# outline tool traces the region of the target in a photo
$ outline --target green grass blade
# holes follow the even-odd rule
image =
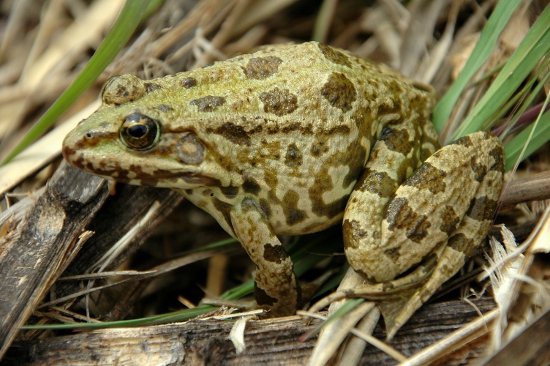
[[[550,79],[550,72],[542,73],[547,69],[540,67],[531,76],[532,80],[527,81],[518,96],[526,95],[517,111],[504,130],[501,135],[506,136],[517,127],[521,126],[516,126],[520,121],[523,116],[527,117],[526,113],[532,113],[527,111],[531,108],[534,111],[533,105],[535,104],[535,100],[541,95],[546,84]],[[512,105],[509,101],[502,109],[508,110],[512,108]],[[533,88],[534,81],[538,81],[538,83]],[[543,109],[536,114],[539,115],[544,111]],[[517,98],[511,98],[510,101],[517,100]],[[527,94],[527,88],[532,91]]]
[[[44,329],[56,330],[65,329],[93,329],[108,328],[121,327],[140,326],[160,324],[165,324],[184,321],[188,320],[215,310],[217,307],[210,305],[202,305],[192,309],[186,309],[181,311],[153,316],[144,318],[124,320],[104,322],[82,323],[54,324],[32,325],[25,325],[20,327],[19,329],[31,330]]]
[[[503,103],[513,94],[529,74],[550,50],[550,7],[547,7],[539,17],[516,50],[478,104],[473,109],[450,139],[452,140],[476,131],[480,130],[485,122],[502,107]]]
[[[50,127],[55,121],[95,80],[114,58],[127,42],[137,27],[148,10],[149,0],[127,0],[124,5],[118,17],[110,31],[80,74],[57,100],[44,114],[35,124],[23,138],[21,142],[10,153],[2,163],[2,166],[11,160],[34,141]]]
[[[492,14],[488,20],[472,53],[463,70],[448,91],[435,108],[433,121],[437,132],[441,131],[459,97],[470,80],[488,58],[494,48],[500,34],[508,22],[515,9],[521,2],[521,0],[509,0],[498,2]]]
[[[548,111],[542,115],[539,120],[524,130],[515,137],[505,146],[506,160],[506,171],[511,170],[515,165],[519,158],[521,157],[521,161],[524,159],[547,142],[550,136],[550,111]],[[523,148],[526,143],[529,143],[523,154],[522,153]]]

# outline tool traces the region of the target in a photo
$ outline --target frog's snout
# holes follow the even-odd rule
[[[76,154],[74,136],[70,132],[64,139],[62,143],[62,147],[61,151],[64,158],[67,162],[71,163],[71,158]]]

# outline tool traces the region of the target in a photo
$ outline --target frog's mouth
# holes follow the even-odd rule
[[[173,176],[169,178],[160,179],[157,177],[140,177],[130,178],[127,176],[120,176],[115,177],[111,176],[101,176],[107,179],[114,180],[120,183],[142,186],[184,189],[206,186],[218,186],[221,184],[217,179],[201,175],[193,174],[185,174],[177,177]],[[96,171],[94,174],[100,175]]]
[[[112,181],[129,184],[155,187],[176,188],[194,188],[202,186],[221,186],[221,182],[217,179],[203,174],[199,172],[181,171],[182,170],[175,171],[167,169],[157,168],[148,172],[144,171],[141,167],[132,165],[128,167],[123,167],[111,160],[106,158],[100,159],[92,159],[84,154],[78,154],[73,150],[65,146],[63,149],[63,154],[67,162],[71,165],[77,168]]]
[[[138,168],[134,169],[136,167],[124,168],[120,166],[106,163],[101,163],[95,164],[83,158],[73,158],[64,154],[68,163],[77,168],[101,177],[118,182],[135,185],[172,188],[184,188],[187,186],[191,188],[202,186],[217,186],[221,185],[218,179],[194,172],[175,172],[170,170],[160,169],[147,173]]]

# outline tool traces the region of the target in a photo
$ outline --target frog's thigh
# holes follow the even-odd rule
[[[448,257],[460,252],[462,257],[476,245],[487,232],[502,185],[503,152],[500,140],[485,133],[476,133],[461,139],[441,149],[430,157],[397,191],[385,210],[379,231],[361,233],[366,240],[355,232],[356,240],[353,245],[362,250],[364,261],[357,270],[378,281],[388,281],[417,264],[430,254],[451,236],[456,237],[449,244],[449,249],[445,248],[443,256]],[[445,276],[455,272],[462,265],[458,263],[449,267]]]
[[[346,255],[351,266],[372,282],[381,282],[393,279],[398,273],[398,269],[395,265],[391,255],[384,255],[384,250],[380,248],[382,237],[381,225],[385,208],[397,189],[405,180],[420,164],[420,155],[430,155],[435,152],[436,136],[430,121],[420,121],[414,124],[403,124],[385,127],[370,153],[364,172],[357,182],[350,196],[344,213],[343,230]]]
[[[436,268],[428,279],[402,306],[397,315],[386,324],[388,329],[387,333],[388,338],[392,338],[396,331],[411,317],[413,313],[433,295],[439,287],[461,269],[472,250],[476,248],[487,234],[491,226],[498,199],[502,188],[504,167],[504,152],[498,139],[484,133],[476,133],[454,143],[469,145],[470,141],[479,141],[479,147],[470,146],[484,155],[488,164],[478,171],[479,186],[463,218],[458,227],[451,235],[441,255],[437,260]],[[471,166],[481,168],[478,163]]]
[[[242,245],[257,268],[255,278],[255,297],[259,306],[271,310],[269,316],[289,315],[295,312],[299,301],[297,283],[293,270],[293,263],[257,205],[252,199],[246,199],[231,211],[231,222],[236,235]]]

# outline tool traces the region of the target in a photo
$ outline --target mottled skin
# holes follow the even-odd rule
[[[497,138],[481,133],[437,153],[406,182],[402,184],[437,148],[437,136],[429,120],[434,101],[432,91],[388,70],[321,44],[311,42],[298,45],[270,46],[259,52],[234,58],[208,67],[148,81],[125,75],[110,79],[102,92],[103,105],[68,135],[64,142],[63,153],[69,164],[109,179],[130,184],[165,187],[176,190],[213,216],[228,233],[239,240],[256,265],[256,301],[273,315],[292,314],[299,305],[300,296],[291,261],[277,237],[281,234],[303,234],[322,230],[343,221],[346,253],[352,266],[371,283],[385,282],[390,288],[394,279],[404,272],[419,265],[433,274],[435,266],[425,265],[444,256],[446,248],[453,248],[462,259],[434,283],[421,276],[410,280],[430,284],[429,292],[459,269],[466,253],[486,235],[500,190],[503,162],[501,146]],[[473,242],[456,241],[462,229],[470,239],[469,225],[483,223]],[[410,316],[422,301],[406,316]]]

